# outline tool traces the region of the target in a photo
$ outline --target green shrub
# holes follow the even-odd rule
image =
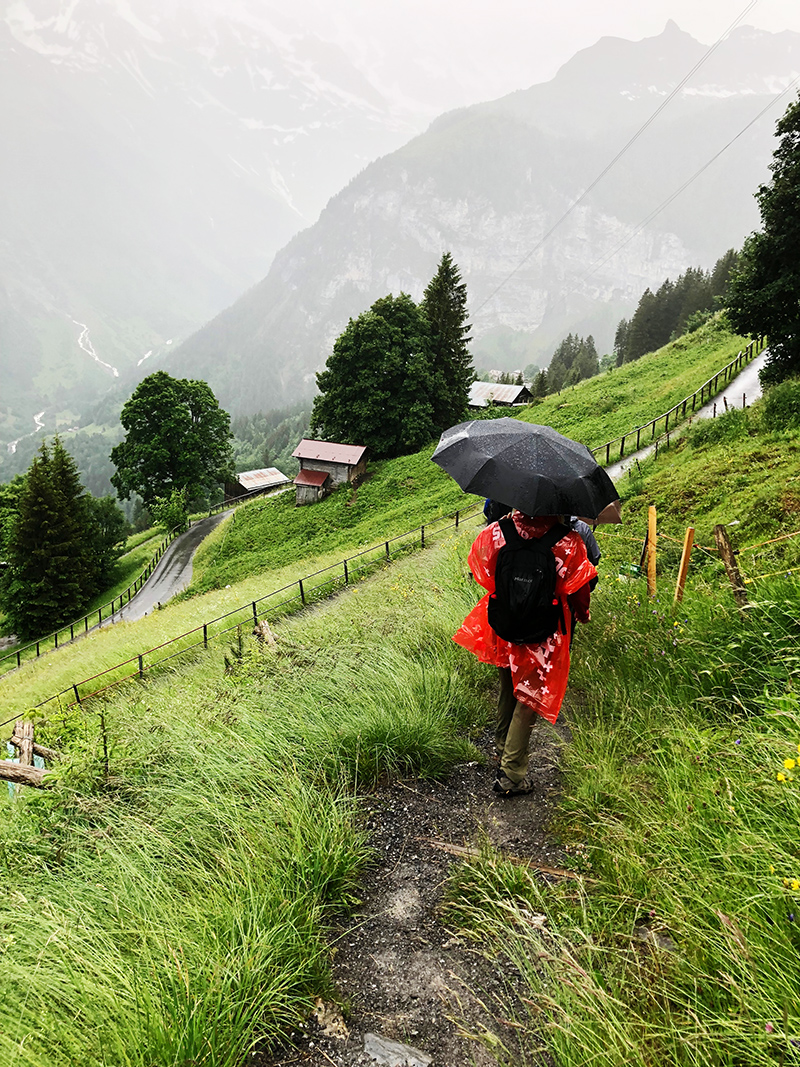
[[[762,413],[765,430],[780,430],[800,427],[800,380],[794,379],[785,381],[770,388],[765,393],[762,406]]]
[[[700,420],[692,426],[688,436],[691,444],[696,447],[701,447],[747,437],[749,430],[749,418],[747,410],[732,409],[716,418]]]

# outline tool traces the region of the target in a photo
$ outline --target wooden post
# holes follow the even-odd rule
[[[674,602],[678,603],[682,600],[689,563],[690,555],[692,549],[695,530],[689,526],[686,531],[680,562],[679,569],[674,598]]]
[[[714,528],[714,537],[732,587],[734,598],[738,607],[742,610],[748,606],[747,596],[735,558],[734,552],[725,526],[717,524]]]
[[[648,508],[648,530],[647,553],[647,572],[648,594],[651,598],[656,596],[656,544],[657,532],[656,509],[653,505]]]
[[[18,743],[19,759],[19,766],[24,767],[29,767],[33,765],[34,726],[31,721],[18,722],[15,726],[15,733],[18,739]]]

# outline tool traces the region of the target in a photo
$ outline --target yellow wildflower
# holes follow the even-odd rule
[[[788,770],[794,769],[796,765],[796,761],[792,758],[788,758],[783,761],[784,767]]]
[[[778,782],[784,782],[788,779],[786,779],[786,775],[781,772],[778,772],[776,777]]]
[[[791,887],[792,891],[797,891],[800,887],[800,879],[795,878],[791,880]]]
[[[770,869],[769,867],[770,873],[775,873],[775,869],[774,865],[770,865]]]

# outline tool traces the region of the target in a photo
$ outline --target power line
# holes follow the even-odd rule
[[[698,178],[753,125],[800,81],[800,74],[791,81],[781,93],[774,97],[746,125],[708,160],[689,178],[677,189],[672,193],[644,219],[640,222],[629,236],[604,258],[593,265],[577,280],[582,281],[593,274],[608,262],[631,241],[651,222]]]
[[[536,244],[495,288],[477,308],[475,314],[479,313],[535,254],[557,229],[587,197],[599,183],[620,160],[682,89],[690,79],[716,50],[728,35],[756,5],[759,0],[751,0],[740,14],[725,30],[717,40],[697,62],[653,113],[640,127],[614,157],[539,240]]]

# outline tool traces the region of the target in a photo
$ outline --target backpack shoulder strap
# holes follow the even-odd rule
[[[519,534],[513,519],[510,515],[498,520],[498,524],[503,534],[506,544],[516,548],[523,540]]]
[[[553,527],[543,535],[539,540],[543,548],[550,549],[572,530],[563,523],[556,523]]]

